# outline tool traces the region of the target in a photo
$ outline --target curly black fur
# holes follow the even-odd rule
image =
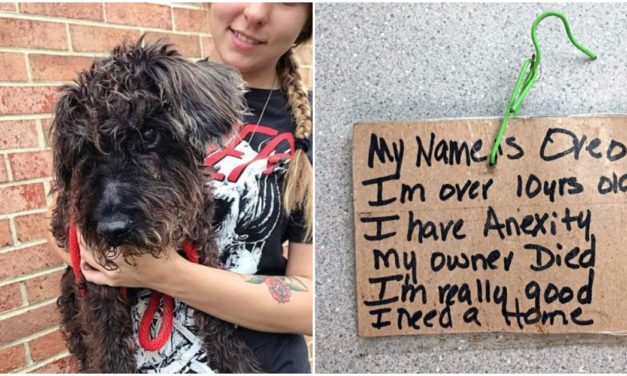
[[[166,247],[178,246],[184,239],[190,240],[199,252],[201,264],[220,267],[211,222],[214,206],[202,166],[208,142],[217,142],[232,130],[243,111],[241,77],[231,68],[208,62],[200,64],[187,61],[169,44],[160,41],[147,45],[143,38],[131,45],[124,43],[114,49],[111,56],[96,60],[89,70],[80,73],[74,83],[61,87],[62,95],[57,103],[52,127],[54,176],[53,188],[58,194],[52,221],[52,231],[59,245],[67,249],[69,223],[74,221],[101,265],[114,269],[111,257],[119,252],[128,260],[144,252],[158,258]],[[77,356],[82,372],[135,372],[136,341],[133,337],[130,308],[136,301],[136,294],[130,289],[126,301],[122,298],[120,289],[82,282],[87,294],[82,298],[69,267],[62,280],[62,294],[57,303],[63,315],[63,327],[70,351]],[[232,325],[198,311],[195,315],[200,337],[205,339],[211,366],[222,372],[261,372],[258,362]],[[129,228],[111,235],[106,224],[125,223]]]

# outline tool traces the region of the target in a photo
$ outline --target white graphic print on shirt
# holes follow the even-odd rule
[[[158,351],[147,351],[140,346],[136,355],[138,373],[161,373],[172,374],[195,373],[214,373],[208,365],[208,356],[204,348],[202,340],[192,333],[194,325],[194,309],[175,299],[174,314],[174,325],[170,340]],[[138,302],[131,310],[134,334],[137,338],[139,324],[148,304],[150,298],[151,290],[144,289],[140,292]],[[162,322],[161,315],[163,307],[162,301],[161,306],[154,318],[151,330],[153,339]]]
[[[214,169],[211,182],[214,200],[226,210],[216,227],[218,245],[225,268],[239,273],[254,274],[258,271],[258,267],[265,243],[280,220],[282,208],[281,191],[276,177],[288,170],[286,161],[291,155],[277,151],[277,147],[285,141],[289,144],[293,145],[293,136],[289,133],[279,133],[273,128],[248,124],[242,128],[238,136],[225,148],[210,155],[206,160],[206,164]],[[270,136],[259,147],[259,152],[255,151],[245,139],[251,133]]]

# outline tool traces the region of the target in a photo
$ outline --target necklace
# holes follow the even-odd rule
[[[256,127],[260,124],[261,120],[262,119],[265,112],[267,106],[270,100],[274,90],[275,89],[271,89],[269,94],[263,107],[260,115],[258,120],[256,124]]]
[[[256,133],[256,131],[261,122],[262,119],[265,113],[265,111],[268,105],[274,91],[274,86],[276,82],[277,78],[276,74],[273,80],[272,87],[265,102],[261,112],[257,121],[250,136],[249,136],[251,141],[252,139]],[[238,132],[234,134],[228,139],[227,144],[229,144],[233,139],[238,138],[240,137],[239,130]]]
[[[274,87],[277,79],[277,75],[275,75],[271,87],[272,87],[269,93],[261,112],[253,130],[253,131],[250,136],[250,140],[252,140],[261,121],[265,113],[265,111],[274,91]]]

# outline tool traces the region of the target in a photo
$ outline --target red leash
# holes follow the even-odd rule
[[[173,321],[174,299],[170,296],[161,293],[156,291],[152,291],[148,305],[141,319],[138,331],[138,337],[140,345],[148,351],[156,351],[162,348],[168,341],[171,335],[173,326]],[[80,256],[80,249],[75,225],[71,222],[69,230],[69,244],[71,261],[76,284],[82,286],[83,278],[80,268],[81,259]],[[162,319],[163,321],[157,335],[152,339],[150,335],[150,328],[162,298],[164,299]],[[199,263],[199,258],[198,253],[190,241],[185,240],[182,244],[183,251],[188,260],[194,263]],[[83,298],[86,292],[84,288],[80,287],[80,293]],[[126,288],[122,288],[122,295],[126,300]]]

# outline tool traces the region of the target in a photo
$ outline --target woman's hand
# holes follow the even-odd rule
[[[114,287],[147,288],[152,288],[156,281],[164,277],[168,270],[172,270],[172,264],[184,259],[174,249],[170,249],[163,255],[158,258],[148,254],[132,258],[133,265],[126,262],[123,256],[119,254],[111,260],[118,267],[113,270],[107,270],[96,261],[91,251],[85,243],[80,233],[78,232],[81,260],[80,269],[87,281],[100,285],[106,285]]]

